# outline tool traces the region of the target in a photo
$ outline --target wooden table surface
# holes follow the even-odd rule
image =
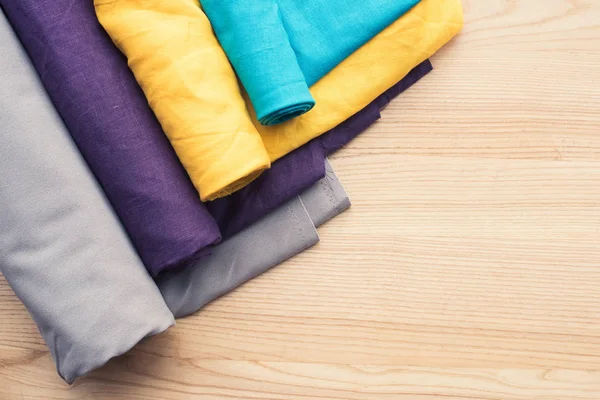
[[[432,59],[435,71],[391,104],[379,122],[331,160],[353,202],[352,209],[320,228],[320,244],[227,295],[162,335],[145,341],[137,348],[69,388],[59,377],[32,320],[2,278],[0,282],[0,399],[280,399],[284,400],[397,399],[600,399],[600,0],[464,0],[466,24],[462,34]]]

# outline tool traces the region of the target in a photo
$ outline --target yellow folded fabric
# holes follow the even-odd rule
[[[226,195],[248,183],[273,161],[333,128],[365,107],[379,95],[400,80],[414,67],[432,55],[460,31],[463,23],[461,0],[424,0],[341,63],[310,89],[317,104],[310,112],[279,125],[263,126],[257,120],[248,100],[246,106],[234,73],[212,31],[210,24],[196,0],[95,0],[96,11],[101,23],[117,45],[128,58],[129,64],[177,153],[204,201]]]
[[[262,171],[270,166],[270,160],[260,136],[254,126],[241,93],[236,76],[212,31],[209,21],[199,7],[198,0],[96,0],[95,5],[100,22],[108,32],[119,49],[127,56],[129,65],[177,154],[203,200],[210,200],[227,195],[243,187],[257,177]]]
[[[382,93],[406,76],[409,71],[436,52],[459,32],[463,25],[463,13],[461,0],[423,0],[407,13],[350,56],[309,89],[316,103],[315,107],[308,113],[278,125],[264,126],[254,119],[255,125],[261,135],[272,161],[277,159],[333,128],[365,107]]]

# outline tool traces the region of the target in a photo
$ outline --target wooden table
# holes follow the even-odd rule
[[[383,119],[331,160],[353,201],[352,209],[320,228],[321,243],[184,320],[167,333],[146,342],[70,388],[60,380],[35,325],[3,279],[0,283],[0,399],[279,399],[290,400],[391,399],[600,399],[600,0],[465,0],[466,25],[462,34],[432,59],[435,71],[386,108]]]

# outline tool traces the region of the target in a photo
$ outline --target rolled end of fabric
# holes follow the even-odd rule
[[[200,192],[202,193],[207,192],[207,194],[201,196],[201,201],[212,201],[232,194],[243,188],[258,178],[262,173],[264,171],[270,167],[270,163],[261,163],[261,165],[255,167],[253,171],[241,178],[236,179],[226,186],[221,188],[220,185],[215,185],[213,190],[210,185],[207,190]]]
[[[300,78],[302,74],[298,73],[296,77],[291,81],[283,83],[277,86],[259,88],[252,85],[247,85],[246,89],[256,114],[256,119],[261,125],[266,126],[276,125],[287,121],[302,115],[308,112],[315,106],[316,102],[311,93],[309,88],[304,80]]]
[[[261,124],[266,126],[279,124],[304,114],[311,110],[315,106],[315,101],[313,100],[311,101],[306,101],[301,103],[295,104],[281,108],[258,119]]]
[[[291,44],[277,1],[236,1],[202,0],[201,4],[220,43],[246,91],[255,111],[258,122],[263,125],[275,125],[297,117],[311,110],[315,104],[304,75],[298,63],[297,56]]]
[[[261,64],[263,57],[259,61],[250,57],[245,58],[231,58],[232,65],[237,66],[236,70],[246,92],[251,104],[247,104],[249,108],[253,108],[256,114],[256,119],[262,126],[270,126],[280,124],[307,113],[315,106],[316,102],[291,50],[286,48],[290,54],[278,60],[273,54],[274,50],[264,50],[260,52],[266,58],[285,66],[285,70],[274,72],[255,64]],[[281,53],[287,53],[283,49]]]
[[[270,158],[264,147],[260,138],[257,134],[240,132],[234,137],[235,143],[223,153],[205,160],[198,162],[194,157],[190,157],[191,162],[187,165],[184,163],[200,195],[202,201],[209,201],[228,196],[246,186],[255,180],[266,170],[271,167]],[[189,158],[182,158],[183,162]],[[193,152],[190,156],[197,155]]]
[[[144,314],[147,320],[133,324],[125,330],[120,327],[117,334],[110,334],[103,337],[95,336],[87,338],[94,344],[85,346],[83,342],[64,348],[50,348],[54,357],[59,357],[64,354],[68,355],[72,353],[76,355],[59,364],[60,359],[55,359],[57,364],[57,373],[67,384],[71,385],[78,379],[86,376],[93,371],[104,366],[112,359],[120,356],[128,352],[144,339],[162,333],[175,324],[175,318],[161,306],[161,311],[149,310],[149,314]],[[122,321],[123,327],[127,326],[126,322]]]

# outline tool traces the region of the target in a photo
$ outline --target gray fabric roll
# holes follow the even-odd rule
[[[0,269],[15,292],[29,310],[52,354],[59,374],[69,383],[128,350],[144,337],[162,332],[174,323],[173,317],[138,257],[47,96],[35,71],[0,9],[0,136]]]
[[[233,290],[245,282],[255,277],[317,243],[319,239],[312,220],[313,214],[319,225],[348,208],[350,203],[346,194],[330,166],[328,165],[327,176],[299,197],[291,201],[231,238],[214,247],[212,255],[200,261],[193,267],[178,273],[160,276],[157,282],[165,301],[174,315],[179,318],[193,313],[217,298]]]

